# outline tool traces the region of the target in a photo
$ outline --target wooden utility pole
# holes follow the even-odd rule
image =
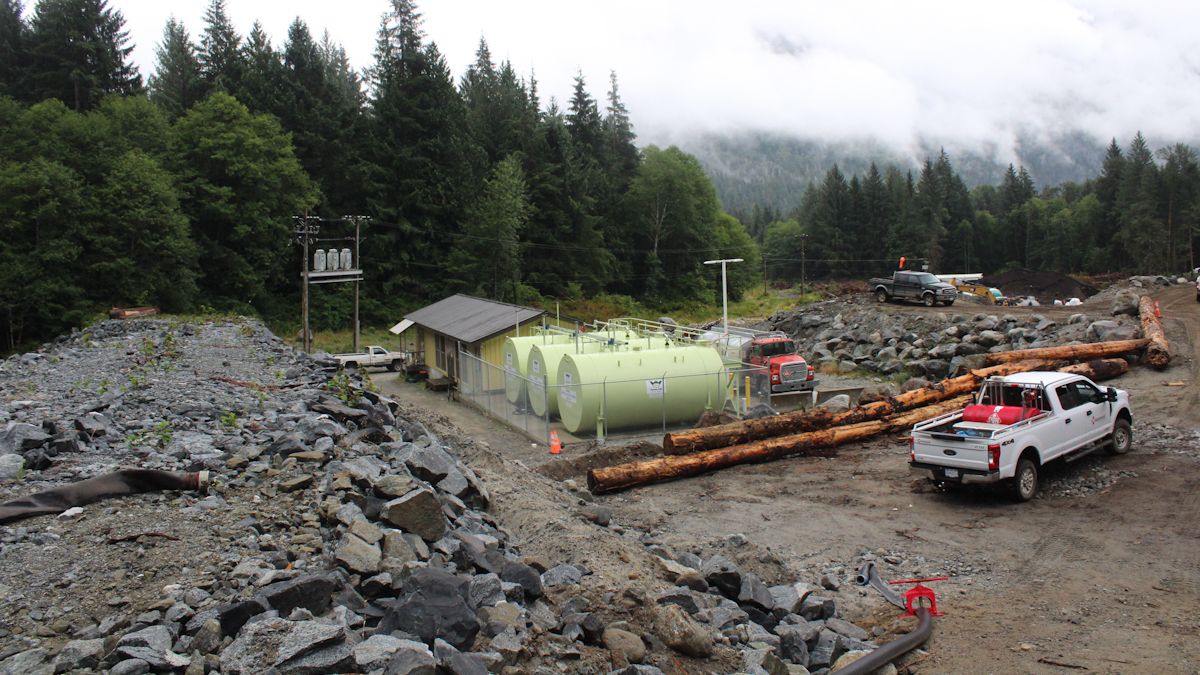
[[[320,231],[319,218],[308,216],[307,211],[304,216],[292,216],[296,223],[294,233],[296,242],[301,244],[303,249],[302,268],[302,348],[307,354],[311,348],[311,342],[309,324],[309,295],[310,273],[309,244],[316,241],[315,237]]]

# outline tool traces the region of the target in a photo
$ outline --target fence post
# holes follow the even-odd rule
[[[662,397],[662,430],[665,435],[666,429],[666,392],[667,384],[666,386],[667,372],[664,372],[663,378]]]

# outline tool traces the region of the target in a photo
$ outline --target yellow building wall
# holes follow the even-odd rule
[[[463,345],[464,350],[478,357],[491,366],[480,366],[477,373],[463,373],[467,377],[471,377],[473,385],[486,390],[503,390],[505,386],[504,375],[502,367],[504,343],[509,338],[519,336],[523,337],[541,334],[543,324],[541,316],[535,321],[521,325],[519,330],[515,326],[507,332],[492,337],[476,345]],[[425,363],[432,377],[453,375],[437,367],[435,333],[431,330],[423,327],[411,329],[418,330],[423,339]],[[548,315],[544,324],[548,326],[556,326],[566,329],[573,329],[577,326],[574,321],[567,318],[557,319]],[[448,338],[448,349],[456,349],[456,342]],[[466,368],[465,362],[461,367]]]

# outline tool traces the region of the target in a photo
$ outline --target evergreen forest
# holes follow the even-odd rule
[[[353,229],[344,216],[368,216],[361,248],[363,324],[390,325],[406,312],[459,291],[523,305],[611,296],[663,309],[720,300],[720,267],[701,264],[708,259],[743,258],[729,269],[732,299],[769,279],[808,278],[851,278],[886,272],[901,255],[924,260],[936,271],[994,271],[1021,266],[1074,273],[1182,271],[1191,267],[1200,195],[1200,170],[1194,150],[1183,144],[1151,151],[1139,133],[1124,149],[1113,141],[1099,177],[1038,189],[1024,169],[1011,167],[1000,183],[968,189],[944,151],[915,175],[890,165],[847,176],[835,165],[789,210],[760,205],[726,213],[698,158],[677,148],[640,144],[613,72],[597,97],[579,72],[570,101],[541,100],[535,75],[494,61],[483,39],[468,69],[456,77],[428,34],[414,0],[392,0],[379,25],[372,64],[357,71],[339,44],[296,18],[284,37],[268,36],[257,22],[242,34],[228,18],[226,0],[211,0],[197,33],[173,18],[164,27],[153,74],[138,72],[122,13],[110,0],[0,0],[0,351],[16,351],[88,322],[112,306],[158,305],[168,312],[215,311],[256,315],[283,327],[298,325],[302,256],[295,233],[300,218],[319,218],[318,247],[342,248]],[[315,329],[349,327],[352,288],[341,284],[313,288],[311,314]]]

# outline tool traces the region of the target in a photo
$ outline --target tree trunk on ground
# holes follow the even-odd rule
[[[1145,338],[1137,340],[1118,341],[1075,345],[1003,352],[985,355],[988,366],[1031,359],[1076,360],[1087,361],[1118,356],[1125,353],[1141,350],[1150,344],[1150,340]]]
[[[921,408],[889,418],[712,450],[590,470],[588,474],[589,489],[597,494],[651,483],[678,479],[745,463],[763,462],[794,455],[833,455],[832,448],[843,444],[862,440],[878,434],[907,428],[917,423],[959,410],[975,398],[971,394]]]
[[[1149,341],[1146,351],[1146,360],[1155,368],[1161,370],[1167,367],[1170,360],[1170,354],[1168,344],[1159,318],[1155,310],[1155,302],[1148,296],[1142,296],[1139,304],[1140,318],[1144,334]]]
[[[1094,381],[1099,381],[1113,378],[1128,372],[1129,368],[1128,361],[1117,358],[1091,361],[1059,368],[1059,372],[1078,374],[1085,376]]]
[[[836,414],[822,408],[803,410],[776,416],[666,434],[663,441],[664,454],[681,455],[699,451],[731,446],[784,435],[804,433],[826,428],[871,421],[975,391],[982,380],[991,376],[1030,371],[1051,369],[1055,362],[1047,360],[1032,360],[1018,363],[1007,363],[979,370],[956,378],[950,379],[926,389],[916,390]]]

